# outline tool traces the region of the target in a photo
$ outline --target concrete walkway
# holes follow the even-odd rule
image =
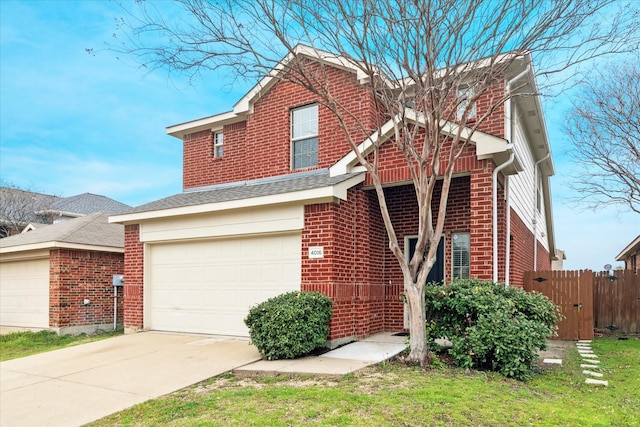
[[[161,396],[260,359],[257,349],[246,340],[204,336],[148,332],[131,335],[126,335],[0,363],[0,426],[77,426],[119,411],[141,402]]]
[[[282,360],[270,361],[262,360],[233,369],[237,374],[267,374],[271,375],[286,374],[302,374],[335,376],[344,375],[374,364],[390,359],[404,350],[407,346],[407,337],[393,335],[389,333],[379,333],[360,341],[351,343],[339,348],[318,356],[312,356],[290,360]]]

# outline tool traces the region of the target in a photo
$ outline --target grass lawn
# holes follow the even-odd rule
[[[65,335],[59,336],[53,332],[49,331],[29,332],[31,331],[13,333],[4,335],[0,335],[0,361],[4,361],[62,348],[99,340],[122,334],[122,330],[118,331],[87,336],[85,334],[76,336]]]
[[[609,387],[586,385],[576,348],[572,347],[565,356],[563,366],[545,369],[526,382],[510,380],[494,373],[458,370],[443,366],[425,371],[389,362],[340,378],[306,377],[242,377],[227,373],[155,400],[148,401],[90,424],[94,426],[133,425],[139,426],[158,425],[202,426],[209,425],[253,425],[262,426],[285,425],[365,426],[410,425],[446,426],[459,425],[490,426],[640,426],[640,340],[632,339],[625,341],[614,338],[602,338],[594,341],[592,347],[600,359],[605,379],[609,381]]]

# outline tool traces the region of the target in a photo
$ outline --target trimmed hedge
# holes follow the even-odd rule
[[[329,325],[332,315],[332,301],[324,295],[317,292],[307,292],[299,291],[282,294],[261,303],[251,308],[245,322],[249,329],[251,341],[258,349],[260,353],[266,360],[291,359],[305,355],[317,348],[325,346],[329,331]]]
[[[550,300],[540,293],[529,293],[517,287],[505,287],[501,284],[476,280],[457,280],[446,286],[427,284],[425,293],[427,316],[427,332],[432,344],[434,339],[446,337],[453,343],[449,352],[457,366],[465,368],[477,368],[495,370],[506,376],[522,380],[527,379],[533,373],[533,363],[540,349],[545,349],[547,340],[556,331],[556,324],[560,319],[555,306]]]

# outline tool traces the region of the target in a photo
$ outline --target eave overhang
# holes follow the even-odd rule
[[[513,148],[509,141],[481,131],[472,129],[447,120],[440,120],[441,134],[454,137],[459,133],[461,138],[468,141],[476,147],[476,155],[479,160],[488,159],[493,159],[496,164],[502,164],[508,159]],[[418,126],[424,126],[426,122],[423,115],[414,109],[406,108],[403,117],[398,116],[389,120],[381,126],[379,130],[360,143],[357,148],[365,157],[371,153],[376,145],[381,145],[394,135],[394,125],[403,119]],[[347,173],[364,170],[359,165],[357,154],[351,151],[330,168],[330,176],[337,176]],[[503,170],[504,175],[514,174],[523,170],[520,161],[516,158],[512,164]]]
[[[109,217],[109,223],[135,224],[155,219],[197,214],[221,212],[230,210],[289,203],[310,204],[333,202],[341,200],[347,200],[347,193],[348,189],[364,181],[364,174],[357,174],[339,183],[316,188],[262,196],[187,206],[116,215]]]
[[[637,237],[618,254],[615,259],[617,261],[625,261],[628,256],[633,253],[640,252],[640,235]]]
[[[44,242],[29,244],[14,246],[0,247],[0,255],[23,252],[32,251],[58,249],[63,249],[80,250],[105,252],[120,253],[124,253],[124,247],[115,247],[83,244],[55,241],[50,241],[48,242]]]

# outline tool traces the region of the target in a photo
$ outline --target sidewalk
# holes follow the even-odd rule
[[[319,356],[310,356],[298,359],[268,361],[262,360],[234,369],[235,373],[247,375],[260,374],[276,375],[287,374],[297,374],[339,376],[354,372],[365,367],[390,359],[404,350],[408,345],[406,336],[395,336],[390,333],[379,333],[360,341],[351,343],[328,352]]]

